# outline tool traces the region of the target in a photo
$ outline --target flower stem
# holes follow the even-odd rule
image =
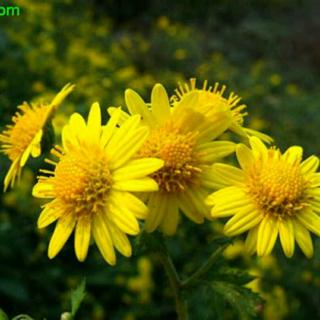
[[[186,288],[194,285],[199,280],[204,276],[207,274],[207,273],[215,263],[219,257],[220,255],[228,245],[229,244],[226,244],[221,246],[214,251],[203,265],[188,278],[180,284],[182,288]]]
[[[168,277],[171,288],[174,294],[176,306],[176,312],[179,320],[187,320],[188,318],[188,312],[187,303],[185,299],[183,298],[181,289],[182,289],[181,281],[174,265],[172,261],[171,257],[163,252],[159,252],[159,256],[160,260],[163,265]]]

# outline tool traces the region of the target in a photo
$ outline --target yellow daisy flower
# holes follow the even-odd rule
[[[225,85],[221,86],[217,83],[215,83],[214,87],[208,85],[207,79],[203,84],[201,88],[197,88],[196,83],[196,79],[192,78],[189,83],[179,84],[179,87],[175,91],[176,94],[171,99],[175,104],[185,96],[193,92],[198,92],[199,96],[198,104],[194,106],[198,111],[210,118],[215,116],[216,111],[220,112],[223,110],[228,116],[229,122],[228,129],[241,136],[247,137],[250,136],[256,136],[268,143],[273,142],[272,138],[267,135],[252,129],[246,128],[243,126],[244,118],[248,113],[243,111],[246,109],[246,105],[240,104],[241,98],[232,91],[227,98],[224,95],[226,89]]]
[[[225,164],[214,164],[213,168],[217,183],[226,184],[222,189],[211,194],[207,199],[207,204],[213,207],[211,212],[212,218],[233,217],[225,224],[224,231],[227,236],[234,236],[248,231],[245,244],[248,251],[252,254],[256,251],[259,256],[270,255],[279,234],[281,244],[286,257],[290,257],[294,254],[295,240],[305,255],[310,258],[313,254],[313,245],[309,230],[320,237],[320,174],[316,172],[319,165],[319,159],[315,156],[311,156],[302,162],[302,148],[297,146],[290,147],[284,154],[274,147],[268,149],[258,137],[250,137],[250,143],[251,149],[242,144],[237,145],[236,153],[241,169]]]
[[[67,84],[55,97],[50,104],[29,104],[25,102],[17,108],[22,112],[20,114],[19,110],[12,118],[13,124],[8,126],[0,135],[0,140],[2,152],[7,155],[12,162],[4,181],[4,190],[5,192],[10,184],[13,187],[16,177],[19,176],[22,168],[26,163],[31,154],[32,157],[38,157],[41,153],[41,142],[45,125],[54,112],[70,92],[74,89],[74,85]]]
[[[157,159],[132,159],[133,155],[141,148],[149,133],[148,128],[139,126],[140,116],[134,116],[124,122],[120,129],[117,125],[121,110],[117,110],[105,126],[101,126],[101,117],[99,103],[94,103],[91,108],[87,122],[77,113],[72,115],[68,124],[63,128],[62,135],[63,148],[57,146],[50,152],[56,157],[57,162],[46,158],[46,162],[55,166],[54,170],[40,170],[47,176],[40,176],[38,183],[34,186],[33,195],[40,198],[54,199],[46,204],[38,220],[38,227],[43,228],[58,220],[48,248],[48,255],[50,259],[56,256],[69,238],[73,230],[75,230],[75,252],[79,261],[84,261],[87,255],[90,240],[92,236],[105,260],[113,266],[116,262],[114,247],[127,258],[131,255],[131,246],[127,235],[138,235],[139,229],[137,218],[144,219],[148,212],[147,207],[130,192],[148,192],[158,190],[158,185],[154,180],[147,176],[162,167],[164,161]]]
[[[204,204],[204,199],[216,185],[212,181],[212,171],[210,165],[216,160],[230,154],[235,151],[235,143],[227,141],[212,141],[224,131],[228,123],[224,113],[216,113],[216,122],[210,122],[200,113],[194,111],[192,107],[197,101],[198,96],[196,92],[183,99],[172,108],[165,89],[162,85],[158,84],[153,87],[151,98],[150,108],[137,93],[129,89],[125,92],[125,98],[128,109],[131,114],[142,114],[143,123],[149,127],[151,131],[150,135],[138,153],[138,157],[145,158],[156,157],[164,160],[164,167],[150,175],[159,185],[159,191],[145,196],[150,211],[145,224],[146,232],[152,232],[159,227],[166,235],[173,235],[176,231],[179,219],[179,208],[191,220],[196,223],[202,223],[205,217],[210,218],[209,207]],[[120,120],[123,121],[129,114],[123,113]],[[113,114],[115,108],[108,108],[109,113]]]

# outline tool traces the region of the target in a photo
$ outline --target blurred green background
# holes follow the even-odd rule
[[[246,120],[247,125],[272,135],[278,145],[284,148],[296,144],[304,147],[306,156],[312,154],[320,155],[319,131],[320,117],[320,1],[277,0],[261,1],[237,0],[196,1],[142,0],[131,1],[119,0],[16,0],[22,11],[20,17],[0,17],[0,129],[9,123],[17,105],[24,101],[50,99],[65,83],[72,82],[77,85],[76,89],[61,107],[53,121],[58,133],[74,110],[86,115],[92,102],[99,101],[104,111],[111,105],[123,105],[123,91],[130,86],[148,100],[152,86],[157,82],[163,83],[171,95],[178,82],[187,80],[191,77],[225,84],[242,97],[250,115]],[[95,248],[91,248],[88,258],[84,263],[78,263],[73,252],[73,242],[69,242],[60,255],[52,261],[47,258],[46,249],[52,228],[42,231],[35,229],[40,203],[29,195],[42,159],[30,161],[19,186],[0,197],[0,307],[11,317],[24,312],[37,319],[59,319],[61,313],[70,309],[70,292],[86,276],[88,292],[76,319],[175,319],[174,304],[164,272],[156,259],[140,250],[130,260],[119,256],[116,267],[107,266]],[[265,299],[264,305],[257,305],[257,319],[320,319],[320,242],[315,239],[315,257],[307,261],[298,249],[292,259],[285,259],[280,249],[273,256],[262,259],[246,256],[243,250],[243,240],[237,239],[224,254],[229,266],[247,269],[259,278],[249,285]],[[204,261],[211,251],[210,240],[222,227],[218,224],[193,225],[184,219],[177,235],[167,241],[178,269],[183,275],[187,275]],[[203,290],[194,292],[189,302],[191,319],[235,319],[239,317],[219,295],[210,295]],[[0,162],[1,182],[9,166],[7,159],[2,155]],[[140,240],[132,239],[135,244]]]

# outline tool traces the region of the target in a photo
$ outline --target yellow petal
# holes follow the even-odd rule
[[[108,144],[112,136],[114,135],[117,124],[121,123],[120,118],[122,112],[120,108],[113,108],[116,109],[112,112],[111,117],[108,121],[106,125],[102,130],[101,140],[100,141],[103,148]],[[110,109],[109,107],[108,111]],[[123,120],[122,124],[124,122]]]
[[[78,113],[73,113],[70,118],[69,121],[69,126],[71,127],[72,131],[76,132],[81,135],[85,131],[86,133],[87,127],[87,126],[83,117]]]
[[[142,192],[147,192],[158,191],[159,187],[155,180],[152,179],[148,177],[145,178],[117,181],[113,184],[113,189],[121,191]]]
[[[311,174],[317,171],[317,170],[319,166],[319,158],[313,155],[313,156],[308,157],[307,159],[302,162],[300,166],[302,174],[305,175]]]
[[[102,214],[96,214],[93,219],[92,232],[93,237],[98,247],[100,252],[105,260],[105,261],[111,265],[115,265],[116,263],[116,258],[114,249],[111,237],[106,220],[103,216]]]
[[[48,204],[47,204],[45,208],[42,211],[38,219],[37,224],[38,228],[44,228],[46,227],[55,221],[59,218],[64,214],[64,210],[60,209],[62,208],[54,207],[53,202],[52,202]]]
[[[13,187],[15,180],[16,177],[19,171],[20,165],[19,166],[20,159],[18,156],[12,163],[6,175],[4,182],[4,192],[6,191],[10,184],[11,184],[11,187]]]
[[[254,158],[252,152],[248,147],[243,144],[239,144],[236,149],[236,153],[238,161],[240,165],[243,170],[247,170],[251,168],[254,162]]]
[[[301,147],[297,146],[293,146],[289,148],[288,148],[286,152],[283,155],[287,162],[294,164],[292,163],[300,163],[302,158],[303,150]]]
[[[110,204],[106,207],[105,216],[114,223],[119,229],[128,234],[132,235],[136,235],[140,232],[140,228],[137,220],[133,213],[129,211],[126,207],[122,206],[121,203],[116,203],[114,198],[110,195]]]
[[[236,145],[235,143],[227,141],[212,141],[214,142],[209,142],[203,143],[198,146],[196,150],[197,151],[202,154],[201,155],[201,160],[210,164],[215,161],[215,160],[220,159],[231,154],[235,151]]]
[[[156,193],[152,193],[150,196],[148,203],[149,213],[145,223],[145,230],[150,233],[157,229],[160,224],[160,223],[165,217],[167,213],[168,203],[168,196],[164,194]]]
[[[109,107],[107,110],[108,114],[112,117],[118,111],[116,110],[120,110],[119,112],[119,116],[117,124],[121,125],[127,120],[130,118],[130,115],[127,113],[123,111],[122,111],[120,107],[116,108],[117,107]]]
[[[33,188],[32,193],[33,196],[39,198],[53,198],[54,196],[54,186],[52,183],[48,182],[39,181]]]
[[[234,167],[230,165],[219,163],[212,165],[213,170],[214,171],[220,180],[225,182],[225,184],[232,185],[243,185],[244,181],[244,176],[243,171],[238,168]]]
[[[96,103],[93,103],[90,109],[87,125],[89,137],[91,142],[96,143],[98,144],[102,129],[101,126],[101,112],[99,103],[95,102]]]
[[[275,244],[277,238],[279,225],[277,219],[274,219],[268,216],[266,216],[262,221],[259,227],[258,233],[257,244],[257,252],[258,256],[262,256],[270,254]]]
[[[193,203],[187,195],[183,192],[181,192],[178,196],[178,203],[183,212],[189,219],[195,223],[199,224],[204,222],[204,216],[198,211],[200,211],[199,208],[195,207],[194,203]]]
[[[74,228],[76,222],[76,218],[75,215],[69,213],[61,217],[58,221],[53,234],[50,241],[48,249],[48,257],[51,259],[55,257],[60,251],[70,236]]]
[[[116,203],[120,203],[126,206],[127,209],[134,214],[135,217],[139,219],[144,219],[148,216],[149,211],[148,207],[139,199],[135,196],[128,192],[114,191],[113,196],[115,200]]]
[[[257,241],[259,226],[256,226],[248,231],[248,234],[245,241],[245,247],[247,252],[252,255],[253,254],[256,252],[257,248]]]
[[[211,218],[210,213],[210,209],[208,205],[206,205],[205,200],[208,195],[207,191],[205,189],[201,188],[192,188],[190,187],[186,189],[184,193],[186,197],[189,201],[191,203],[192,207],[197,209],[197,211],[200,215],[209,219]]]
[[[121,181],[126,180],[137,179],[145,177],[150,174],[156,171],[162,167],[164,163],[164,161],[156,158],[146,158],[142,159],[138,159],[132,160],[126,163],[125,165],[118,169],[114,171],[112,177],[113,177],[113,181]]]
[[[170,116],[170,105],[168,96],[166,91],[164,87],[160,84],[156,84],[153,88],[151,95],[151,100],[152,112],[157,120],[158,124],[163,124]]]
[[[261,221],[262,217],[256,210],[255,212],[255,208],[253,205],[249,205],[240,210],[230,219],[228,221],[225,225],[224,229],[224,233],[228,236],[234,236],[242,233],[254,227]]]
[[[175,235],[179,221],[179,212],[178,203],[176,197],[171,197],[168,202],[167,209],[167,214],[165,214],[163,218],[160,226],[163,233],[169,236]]]
[[[294,233],[293,224],[290,218],[279,222],[279,232],[280,240],[283,250],[285,254],[288,258],[292,257],[294,253],[294,243],[295,245],[294,238]]]
[[[86,259],[90,242],[91,236],[91,218],[87,216],[84,216],[79,218],[76,225],[75,234],[75,252],[78,259],[78,260],[82,262]]]
[[[297,242],[299,246],[305,255],[306,257],[311,258],[313,255],[313,245],[310,233],[309,232],[297,219],[293,220],[294,231],[294,235]]]
[[[115,247],[120,253],[126,257],[130,257],[132,254],[132,250],[131,245],[126,234],[121,231],[114,223],[110,222],[108,224],[112,241]]]
[[[198,102],[198,92],[194,91],[184,95],[178,103],[174,106],[172,114],[175,116],[179,117],[179,116],[184,109],[187,108],[191,109],[195,107],[193,106],[196,106]]]
[[[255,158],[267,159],[266,158],[268,153],[268,149],[266,147],[259,138],[255,137],[250,137],[249,140],[252,151]]]
[[[125,92],[125,99],[128,109],[132,115],[137,115],[135,114],[141,115],[143,120],[146,121],[146,125],[153,126],[155,123],[155,121],[152,114],[143,100],[136,92],[128,88]]]
[[[40,156],[41,154],[41,142],[43,134],[43,130],[39,130],[38,132],[31,143],[31,156],[35,158]]]
[[[318,236],[320,236],[320,218],[311,208],[307,208],[303,210],[296,214],[296,218],[302,223],[302,225],[310,231],[314,233]]]
[[[273,142],[273,138],[268,135],[253,129],[249,128],[244,128],[243,126],[243,131],[250,136],[255,136],[259,138],[260,140],[269,144],[271,144]]]
[[[73,90],[75,87],[75,85],[69,83],[63,87],[59,93],[55,96],[50,105],[50,109],[53,110],[55,110],[63,101]]]

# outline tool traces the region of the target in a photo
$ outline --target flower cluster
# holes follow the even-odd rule
[[[62,146],[56,145],[51,149],[51,156],[44,161],[53,168],[43,169],[33,190],[34,197],[46,199],[38,220],[38,228],[44,228],[53,223],[57,223],[48,248],[48,258],[56,257],[74,230],[74,241],[75,253],[79,261],[85,261],[92,238],[106,262],[113,266],[116,262],[115,249],[128,258],[133,253],[128,236],[138,235],[142,227],[148,234],[157,230],[170,237],[176,233],[182,214],[196,224],[219,218],[232,217],[225,223],[224,232],[228,237],[247,232],[246,247],[249,253],[257,252],[259,256],[270,254],[279,235],[284,254],[288,257],[294,255],[295,241],[307,257],[313,256],[313,246],[310,231],[320,236],[320,177],[318,172],[319,160],[315,155],[302,161],[302,147],[294,146],[282,153],[275,146],[267,147],[274,141],[269,136],[260,132],[244,127],[245,107],[236,94],[224,95],[226,87],[216,84],[212,87],[205,82],[199,89],[194,78],[188,83],[180,84],[171,98],[161,84],[156,84],[152,89],[150,101],[144,101],[139,94],[128,88],[125,93],[126,108],[108,108],[109,120],[102,124],[100,104],[94,103],[91,107],[87,121],[78,113],[74,113],[64,127],[61,134]],[[0,136],[3,152],[12,162],[4,182],[5,190],[12,185],[30,156],[37,157],[42,153],[47,127],[56,109],[73,89],[74,85],[66,85],[50,104],[23,104],[12,120],[13,122]],[[223,158],[236,153],[240,168],[221,162]],[[233,132],[243,143],[226,140],[223,135],[227,131]]]

